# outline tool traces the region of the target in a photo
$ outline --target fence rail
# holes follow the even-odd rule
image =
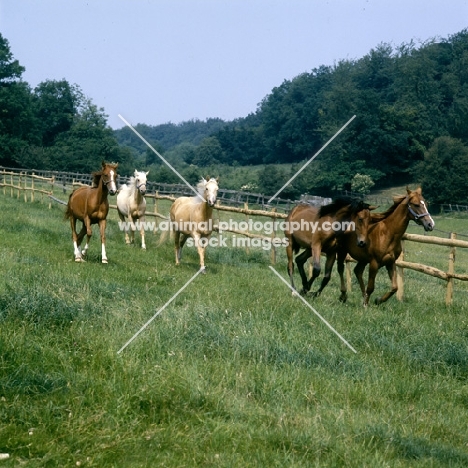
[[[49,201],[49,209],[52,201],[67,204],[55,195],[53,190],[58,191],[57,181],[62,182],[61,191],[66,193],[63,182],[65,179],[72,190],[75,185],[90,185],[92,176],[83,177],[83,174],[69,173],[52,173],[52,171],[37,171],[9,170],[0,167],[0,185],[5,195],[8,188],[11,195],[20,198],[20,193],[24,192],[24,202],[28,201],[27,193],[31,194],[29,199],[34,202],[34,193],[40,193],[42,202],[46,194]],[[449,239],[433,236],[427,236],[405,233],[403,237],[404,242],[413,242],[450,247],[447,271],[443,271],[432,266],[405,261],[403,252],[397,261],[398,299],[402,301],[404,292],[403,269],[409,269],[447,281],[446,304],[451,304],[453,300],[453,280],[468,281],[468,274],[461,274],[455,273],[455,258],[456,248],[468,248],[468,242],[456,238],[456,234],[452,233]],[[220,211],[242,214],[248,220],[250,216],[268,217],[273,221],[286,218],[286,214],[279,211],[277,206],[272,207],[264,203],[266,198],[262,195],[225,190],[224,197],[220,197],[215,207],[218,213],[218,221]],[[166,216],[158,212],[158,200],[167,200],[172,201],[182,194],[191,195],[192,191],[188,187],[177,184],[155,184],[156,190],[145,196],[154,202],[153,212],[147,211],[146,215],[168,220]],[[275,231],[269,236],[236,229],[222,229],[225,231],[255,239],[261,239],[270,240],[276,236]],[[351,283],[350,263],[353,259],[347,259],[348,290]],[[275,243],[271,243],[271,261],[275,264],[276,258]],[[249,197],[253,204],[263,209],[251,209],[248,202]],[[228,204],[242,204],[242,209]],[[297,202],[286,200],[292,206]],[[214,230],[219,232],[219,227],[215,225]],[[116,205],[110,205],[111,208],[116,209]],[[179,187],[181,192],[175,191]]]

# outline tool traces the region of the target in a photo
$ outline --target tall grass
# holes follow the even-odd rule
[[[98,232],[96,228],[86,264],[74,263],[69,224],[63,220],[63,207],[24,202],[1,195],[0,254],[0,453],[11,454],[2,466],[55,467],[80,466],[111,467],[180,467],[184,466],[261,467],[381,467],[468,466],[468,409],[468,324],[465,286],[456,282],[453,307],[444,306],[444,284],[438,280],[405,271],[405,300],[401,303],[392,298],[388,303],[363,309],[356,284],[346,305],[338,302],[338,280],[335,272],[330,285],[318,299],[307,299],[358,351],[355,355],[327,328],[269,271],[269,252],[229,248],[207,249],[207,275],[199,275],[120,355],[116,352],[198,271],[198,257],[195,249],[186,249],[181,267],[175,267],[171,243],[158,245],[158,236],[148,235],[148,251],[126,246],[113,212],[107,231],[109,265],[100,264]],[[413,244],[408,255],[437,259],[433,247]],[[438,227],[468,232],[468,221],[439,219]],[[379,273],[376,294],[389,286],[385,273]],[[285,275],[285,254],[280,251],[276,270]]]

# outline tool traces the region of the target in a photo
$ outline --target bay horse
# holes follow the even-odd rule
[[[180,197],[175,200],[170,210],[170,219],[171,229],[175,234],[175,255],[176,265],[180,265],[181,251],[186,241],[189,237],[193,238],[198,251],[200,262],[200,269],[204,271],[205,267],[204,259],[206,246],[211,235],[213,226],[212,215],[213,208],[216,202],[218,189],[218,178],[202,178],[197,185],[198,196],[190,197]]]
[[[358,280],[364,301],[364,306],[368,305],[369,299],[375,288],[375,279],[379,269],[385,266],[391,281],[391,290],[375,300],[375,304],[380,304],[388,300],[397,290],[396,262],[402,250],[401,240],[411,219],[424,227],[425,231],[432,231],[435,225],[434,221],[428,211],[423,197],[421,187],[413,191],[407,188],[407,194],[394,197],[394,205],[384,212],[372,214],[371,224],[367,231],[367,244],[362,248],[356,248],[356,238],[359,234],[359,227],[353,232],[347,232],[340,240],[338,249],[337,266],[341,281],[341,292],[340,301],[345,302],[347,298],[346,288],[343,275],[345,258],[348,254],[358,262],[353,270]],[[366,289],[363,279],[363,273],[367,264],[369,264],[368,282]]]
[[[286,249],[288,260],[288,273],[293,289],[295,289],[293,277],[294,266],[293,255],[298,253],[300,249],[305,249],[301,254],[297,255],[295,259],[302,281],[301,295],[307,295],[315,279],[319,276],[321,271],[320,260],[322,252],[326,254],[325,272],[320,288],[313,295],[318,296],[329,282],[338,249],[337,239],[343,235],[347,229],[354,229],[355,224],[359,226],[359,233],[355,241],[356,247],[360,248],[365,247],[367,230],[370,220],[370,211],[377,208],[366,203],[348,198],[340,198],[329,204],[319,208],[306,204],[297,205],[289,214],[286,220],[285,235],[289,242]],[[309,257],[313,257],[313,272],[311,277],[308,281],[304,266]]]
[[[145,200],[147,178],[148,172],[134,170],[134,175],[130,178],[129,183],[121,186],[117,195],[117,209],[120,220],[123,224],[126,219],[129,225],[125,226],[125,238],[126,244],[134,243],[136,227],[135,221],[139,219],[140,223],[141,245],[142,249],[146,249],[145,238],[145,231],[144,227],[146,207],[146,198]],[[131,231],[131,239],[128,233],[129,228]]]
[[[108,263],[105,246],[106,237],[105,239],[106,220],[109,209],[108,194],[115,195],[117,190],[116,186],[117,168],[119,163],[107,163],[103,161],[101,170],[92,173],[93,177],[92,186],[80,187],[70,194],[65,215],[70,220],[74,250],[75,262],[82,262],[88,248],[90,239],[92,234],[92,224],[98,224],[100,229],[102,258],[102,263]],[[77,220],[82,221],[82,227],[78,235],[76,232],[76,224]],[[85,234],[87,235],[86,245],[82,251],[80,246]]]

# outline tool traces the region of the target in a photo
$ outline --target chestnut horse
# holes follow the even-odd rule
[[[286,226],[285,235],[288,240],[288,244],[286,249],[288,260],[288,272],[291,282],[291,286],[295,289],[293,278],[294,265],[293,260],[293,253],[298,253],[300,249],[306,249],[295,258],[302,281],[302,287],[301,294],[306,295],[309,291],[314,281],[319,275],[321,270],[320,257],[322,252],[326,254],[325,273],[319,290],[315,292],[313,296],[318,296],[329,282],[338,247],[337,239],[343,235],[347,229],[355,229],[355,226],[359,226],[359,234],[355,239],[356,248],[362,248],[366,243],[366,234],[370,219],[370,210],[376,208],[361,201],[353,200],[349,198],[341,198],[319,208],[306,204],[300,204],[291,211],[286,219]],[[304,268],[304,263],[312,256],[313,258],[313,274],[308,281]]]
[[[365,307],[369,304],[369,299],[375,288],[375,280],[378,270],[385,265],[391,281],[391,290],[375,300],[376,305],[386,301],[397,291],[396,262],[402,250],[401,240],[411,219],[423,226],[426,231],[432,231],[435,225],[434,221],[429,213],[420,188],[412,191],[407,187],[407,195],[394,197],[394,204],[386,212],[373,214],[371,224],[367,232],[367,244],[362,248],[356,248],[356,241],[359,234],[359,225],[355,232],[348,232],[339,241],[337,268],[341,279],[341,293],[340,300],[345,303],[347,296],[344,278],[344,263],[347,253],[358,262],[354,270],[362,292]],[[367,264],[369,264],[369,274],[367,288],[364,286],[363,273]]]
[[[70,195],[65,215],[70,220],[74,250],[75,262],[82,262],[88,248],[90,239],[92,234],[92,224],[99,224],[101,238],[102,254],[102,263],[108,263],[106,254],[105,241],[106,218],[109,210],[108,194],[114,195],[117,192],[116,185],[117,170],[118,164],[112,163],[105,163],[103,160],[101,171],[94,172],[92,186],[88,187],[81,187],[76,190]],[[77,236],[76,229],[76,224],[77,220],[82,221],[82,227]],[[85,234],[87,235],[86,244],[82,252],[80,246]]]
[[[170,212],[171,229],[175,231],[175,255],[176,265],[180,265],[181,251],[186,241],[189,237],[193,238],[198,251],[200,262],[200,269],[204,271],[205,269],[204,259],[205,255],[205,249],[212,232],[212,214],[213,208],[216,202],[218,189],[218,179],[210,178],[201,180],[197,186],[198,195],[193,197],[180,197],[176,199],[171,207]]]
[[[140,172],[135,170],[134,175],[130,178],[129,185],[125,184],[121,186],[117,195],[117,209],[120,220],[123,224],[127,217],[128,224],[125,228],[125,240],[127,244],[134,243],[135,233],[136,228],[135,221],[140,220],[141,248],[146,250],[145,237],[145,228],[144,224],[145,220],[146,204],[145,198],[147,177],[148,172]],[[128,233],[129,228],[131,231],[131,239]]]

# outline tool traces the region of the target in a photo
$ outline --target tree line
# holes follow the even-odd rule
[[[360,59],[339,61],[332,65],[325,65],[284,81],[260,101],[255,112],[245,117],[227,122],[217,118],[154,126],[138,123],[137,130],[192,183],[208,173],[220,175],[225,188],[240,189],[273,194],[352,116],[357,116],[347,129],[283,192],[281,196],[295,198],[304,193],[327,195],[338,189],[355,189],[364,193],[370,189],[405,183],[420,182],[428,199],[436,203],[446,202],[468,204],[468,107],[468,28],[445,39],[434,39],[419,45],[412,42],[398,46],[380,44]],[[86,97],[79,87],[65,81],[46,80],[33,89],[20,78],[25,69],[13,57],[7,40],[0,35],[0,164],[7,166],[85,172],[93,171],[101,159],[119,162],[122,171],[129,174],[136,168],[150,170],[150,179],[162,182],[179,182],[177,178],[129,128],[113,130],[108,126],[106,114]]]

